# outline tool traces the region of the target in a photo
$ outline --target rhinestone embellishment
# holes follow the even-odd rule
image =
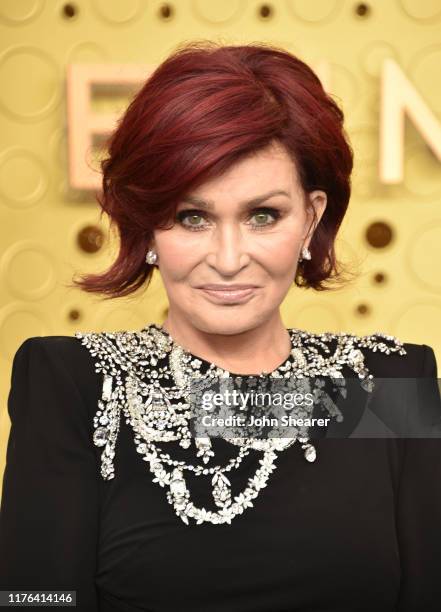
[[[203,388],[214,378],[229,378],[229,372],[211,363],[204,372],[201,367],[202,362],[176,343],[159,325],[151,324],[139,331],[74,333],[75,337],[87,348],[93,358],[96,372],[103,373],[102,393],[94,419],[93,443],[101,449],[101,475],[106,481],[115,477],[114,459],[116,442],[122,416],[133,429],[136,449],[148,465],[154,482],[166,489],[166,499],[172,505],[177,516],[186,524],[192,519],[198,524],[209,521],[213,524],[231,523],[234,517],[253,506],[253,501],[267,484],[270,475],[275,470],[278,454],[298,442],[308,463],[313,463],[317,457],[317,450],[306,437],[257,439],[253,438],[231,438],[227,441],[238,448],[237,454],[224,465],[208,465],[215,456],[209,437],[192,437],[189,428],[189,420],[192,415],[187,395],[189,380]],[[269,374],[270,378],[308,377],[325,376],[343,379],[342,368],[345,364],[355,372],[366,390],[373,389],[373,377],[366,368],[362,348],[387,353],[406,354],[403,344],[395,337],[378,332],[369,336],[358,336],[342,333],[313,334],[294,328],[289,328],[292,348],[289,358],[278,368]],[[239,467],[242,461],[253,450],[263,453],[258,469],[240,494],[233,496],[228,472]],[[185,472],[210,479],[213,502],[218,511],[196,507],[191,500]],[[195,465],[174,459],[158,447],[157,443],[177,441],[182,448],[190,449],[194,443],[196,457],[203,462]],[[331,351],[330,344],[335,341],[335,348]]]

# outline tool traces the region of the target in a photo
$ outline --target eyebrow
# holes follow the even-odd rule
[[[253,198],[249,200],[242,201],[239,205],[241,209],[245,209],[252,206],[257,206],[271,197],[277,195],[284,195],[291,198],[290,193],[284,190],[274,190],[267,193]],[[210,200],[204,200],[196,196],[186,195],[180,200],[183,202],[199,206],[208,210],[212,210],[214,207],[214,202]]]

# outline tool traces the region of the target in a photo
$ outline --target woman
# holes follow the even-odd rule
[[[118,258],[105,274],[87,276],[76,282],[82,289],[112,297],[128,295],[147,283],[157,265],[170,302],[164,325],[148,324],[141,330],[28,338],[14,357],[9,406],[11,422],[0,525],[0,585],[2,589],[76,589],[77,609],[95,611],[266,611],[410,611],[439,609],[441,556],[441,452],[439,440],[386,437],[347,439],[363,417],[374,377],[428,378],[436,396],[436,361],[431,346],[406,343],[387,335],[316,334],[283,325],[279,308],[292,284],[321,291],[344,280],[334,254],[334,241],[349,202],[352,153],[343,129],[343,114],[307,65],[284,50],[266,45],[228,46],[198,43],[178,49],[152,75],[132,101],[110,141],[108,159],[103,162],[103,190],[100,204],[117,228],[121,241]],[[295,430],[300,434],[273,438],[192,436],[189,425],[195,390],[232,379],[250,388],[256,383],[313,379],[319,377],[357,381],[356,390],[337,406],[328,425]],[[424,411],[426,397],[420,397],[410,410]]]

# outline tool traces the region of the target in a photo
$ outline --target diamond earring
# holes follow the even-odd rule
[[[301,252],[301,256],[298,261],[300,262],[304,260],[311,260],[311,253],[308,248],[309,247],[303,247]]]
[[[146,255],[146,257],[145,259],[148,264],[155,264],[157,261],[158,257],[155,251],[151,250],[149,250]]]

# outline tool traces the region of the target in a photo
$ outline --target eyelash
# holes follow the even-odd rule
[[[267,213],[274,217],[274,221],[261,225],[251,225],[252,230],[258,230],[265,229],[270,226],[274,225],[280,218],[282,216],[280,211],[274,208],[270,207],[262,207],[253,210],[251,216],[261,213]],[[177,214],[177,220],[180,222],[181,226],[190,231],[201,231],[205,229],[205,226],[194,226],[184,225],[183,220],[188,216],[199,216],[206,219],[204,212],[200,210],[196,209],[190,209],[188,210],[182,211]]]

